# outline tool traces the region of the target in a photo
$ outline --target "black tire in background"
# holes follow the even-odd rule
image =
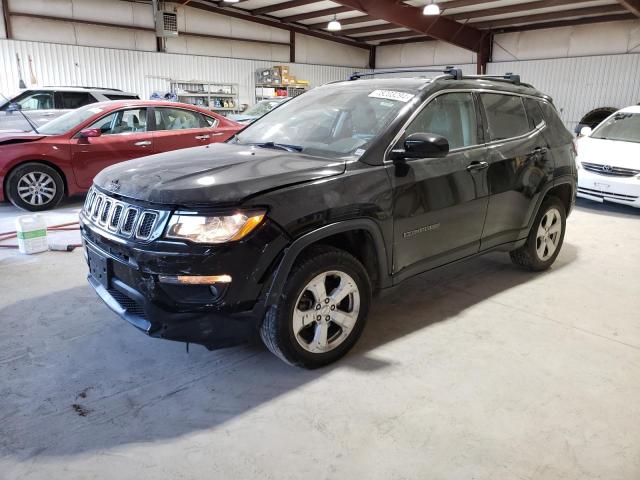
[[[371,286],[369,277],[365,268],[354,256],[342,250],[327,246],[315,246],[304,252],[294,265],[290,273],[279,303],[267,311],[260,329],[261,338],[268,349],[284,361],[292,365],[310,369],[321,367],[333,362],[347,353],[356,342],[363,330],[371,300]],[[318,333],[320,328],[326,328],[326,346],[325,350],[314,351],[315,339],[323,336]],[[324,298],[317,298],[310,286],[317,278],[322,278]],[[294,326],[302,314],[306,320],[296,325],[304,325],[296,332]],[[340,301],[334,299],[339,299],[344,291],[351,292]],[[337,322],[342,322],[345,328],[333,321],[334,315]],[[307,305],[302,312],[300,308],[303,303]]]
[[[64,194],[64,183],[60,174],[53,168],[45,164],[37,162],[29,162],[24,164],[20,165],[11,172],[6,181],[7,193],[7,197],[11,203],[20,208],[29,211],[35,212],[47,210],[55,207],[60,201]]]
[[[548,269],[555,261],[562,247],[566,226],[566,211],[563,203],[558,197],[550,196],[543,201],[524,245],[517,249],[510,252],[512,263],[532,271],[542,271]]]

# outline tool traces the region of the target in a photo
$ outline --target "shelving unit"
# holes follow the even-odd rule
[[[284,96],[289,97],[295,97],[305,92],[309,87],[305,85],[299,85],[267,84],[256,84],[255,93],[255,101],[257,102],[261,100],[282,97]],[[275,91],[286,92],[286,95],[276,95]],[[270,93],[274,89],[274,94]]]
[[[170,85],[170,90],[177,95],[179,101],[203,107],[222,114],[234,112],[239,112],[238,85],[230,83],[211,82],[201,81],[193,81],[171,80]]]

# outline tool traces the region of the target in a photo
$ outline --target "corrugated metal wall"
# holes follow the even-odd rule
[[[488,74],[501,74],[512,72],[520,74],[523,82],[530,83],[543,92],[552,96],[564,122],[572,131],[583,116],[594,108],[605,107],[622,108],[640,102],[640,54],[611,55],[505,62],[496,62],[488,64]]]
[[[0,93],[7,96],[17,91],[19,77],[16,58],[16,52],[22,61],[22,75],[27,85],[31,87],[29,64],[30,56],[38,85],[65,85],[104,86],[139,93],[142,98],[148,98],[153,91],[165,91],[168,87],[168,81],[163,79],[199,80],[235,83],[239,85],[240,102],[252,104],[254,100],[254,72],[257,68],[271,66],[274,62],[176,54],[169,54],[22,41],[0,40],[0,62],[4,67],[0,72]],[[355,68],[300,64],[289,64],[292,72],[297,78],[310,80],[312,86],[346,78]]]

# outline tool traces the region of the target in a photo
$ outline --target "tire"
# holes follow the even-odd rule
[[[554,196],[549,196],[543,201],[526,241],[523,246],[510,252],[512,263],[531,271],[542,271],[548,269],[555,261],[562,247],[566,228],[566,210],[561,200]]]
[[[353,255],[336,248],[325,246],[316,246],[303,253],[293,266],[278,304],[268,310],[260,328],[260,335],[266,347],[277,356],[289,364],[309,369],[319,368],[335,361],[345,355],[357,341],[363,330],[371,301],[371,283],[365,268]]]
[[[7,180],[7,196],[11,203],[17,207],[25,210],[34,212],[47,210],[55,207],[60,201],[64,194],[64,183],[60,174],[53,168],[42,163],[30,162],[19,166],[12,171]]]

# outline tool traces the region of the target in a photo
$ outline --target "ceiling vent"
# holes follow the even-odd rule
[[[173,12],[159,11],[156,14],[156,35],[159,37],[174,37],[178,35],[178,22],[177,13]]]

